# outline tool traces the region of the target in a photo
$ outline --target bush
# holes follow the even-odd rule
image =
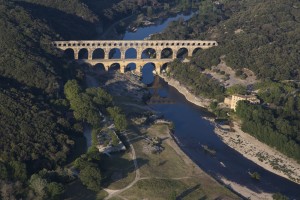
[[[236,76],[239,77],[244,74],[242,70],[238,69],[235,73]]]

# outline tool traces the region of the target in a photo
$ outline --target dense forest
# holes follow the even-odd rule
[[[155,36],[155,38],[166,39],[210,39],[218,41],[219,46],[215,48],[200,52],[194,59],[200,68],[209,68],[213,65],[216,65],[220,56],[225,55],[224,59],[228,65],[236,69],[241,69],[246,67],[254,71],[259,78],[270,78],[274,80],[300,79],[299,65],[300,61],[299,53],[300,49],[300,13],[299,15],[300,3],[296,0],[288,1],[280,0],[275,3],[271,0],[257,1],[218,1],[218,3],[210,0],[205,0],[199,8],[199,14],[195,16],[187,22],[180,20],[171,24],[163,33]]]
[[[253,105],[247,102],[240,101],[238,104],[236,113],[243,122],[242,125],[242,130],[249,133],[257,138],[261,141],[273,147],[282,152],[288,156],[293,158],[299,162],[300,160],[300,122],[300,117],[299,113],[295,115],[291,115],[291,113],[287,112],[283,109],[269,109],[261,105]]]
[[[101,23],[104,27],[108,26],[113,22],[137,12],[142,12],[143,7],[151,6],[155,1],[123,0],[102,1],[79,0],[60,1],[54,0],[16,0],[12,1],[0,0],[0,84],[0,199],[58,199],[64,190],[64,185],[74,180],[74,174],[64,167],[78,156],[79,147],[84,139],[82,135],[82,123],[96,124],[99,110],[109,117],[114,121],[117,130],[123,130],[127,127],[126,118],[119,108],[114,106],[111,101],[112,97],[103,90],[89,89],[81,89],[77,96],[70,98],[66,89],[68,80],[75,80],[82,84],[82,73],[76,64],[68,62],[61,57],[61,53],[51,48],[49,44],[52,40],[91,39],[97,35],[96,27]],[[95,167],[98,163],[99,159],[93,150],[80,158],[76,163],[88,158],[88,162],[95,162],[81,172],[80,178],[83,183],[92,189],[91,184],[96,184],[100,181],[91,182],[86,181],[92,176],[98,175],[100,180],[101,174]],[[163,3],[173,1],[157,1]]]
[[[6,1],[1,1],[0,12],[1,49],[0,68],[1,73],[0,90],[0,98],[1,102],[0,111],[1,124],[0,129],[0,144],[1,152],[0,157],[1,179],[0,183],[2,199],[23,198],[26,192],[29,198],[36,198],[37,192],[31,189],[29,181],[32,174],[41,170],[44,168],[50,171],[56,169],[61,165],[67,162],[67,158],[70,153],[74,145],[74,136],[76,131],[70,127],[65,115],[60,93],[61,87],[61,83],[68,73],[65,71],[68,67],[63,62],[58,59],[56,54],[50,49],[48,44],[52,39],[56,38],[56,34],[41,20],[33,18],[31,14],[23,8],[12,2]],[[58,193],[52,190],[60,191],[62,181],[50,179],[45,182],[45,196],[56,196]],[[27,188],[30,190],[23,190]]]
[[[188,87],[189,90],[193,93],[198,96],[198,95],[203,96],[207,98],[212,98],[217,99],[222,102],[224,96],[225,88],[219,84],[219,82],[213,79],[202,73],[201,72],[195,65],[191,65],[188,63],[183,63],[178,60],[177,60],[173,62],[167,67],[171,70],[169,75],[174,78],[180,82],[184,82]]]

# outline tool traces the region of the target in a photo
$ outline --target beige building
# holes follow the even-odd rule
[[[229,107],[235,111],[236,110],[237,102],[241,100],[245,100],[251,102],[249,103],[258,104],[260,103],[260,100],[254,95],[242,95],[236,94],[229,97],[225,98],[224,103],[229,106],[231,106]]]

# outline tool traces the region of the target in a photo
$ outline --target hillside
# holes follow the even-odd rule
[[[300,47],[300,3],[296,0],[288,1],[280,0],[275,3],[271,0],[257,1],[220,1],[220,5],[208,0],[200,7],[199,13],[186,23],[182,21],[175,22],[168,27],[164,32],[156,37],[163,39],[169,38],[178,39],[210,39],[217,40],[220,45],[216,48],[210,49],[207,51],[200,52],[194,60],[200,68],[208,68],[219,63],[218,58],[222,55],[226,56],[224,59],[228,65],[236,69],[240,69],[246,67],[255,72],[259,78],[270,78],[276,80],[295,79],[300,80],[300,71],[299,67],[300,59],[299,55]]]
[[[73,128],[73,124],[68,122],[66,116],[68,105],[64,99],[62,91],[64,81],[68,77],[72,77],[75,73],[76,65],[71,68],[50,48],[49,43],[54,39],[59,39],[56,32],[52,30],[44,20],[36,17],[17,2],[0,1],[0,44],[1,48],[0,53],[0,130],[0,180],[1,195],[3,199],[7,199],[7,195],[13,198],[19,199],[28,195],[28,180],[32,174],[44,168],[48,170],[51,170],[64,165],[69,159],[70,153],[74,151],[75,141],[80,137]],[[48,179],[49,187],[54,187],[60,191],[61,186],[58,179],[54,180]]]
[[[210,39],[218,41],[220,46],[203,51],[197,52],[186,68],[182,69],[182,64],[174,61],[170,66],[169,75],[183,83],[196,95],[207,96],[207,88],[211,83],[200,79],[203,75],[202,71],[220,63],[221,59],[238,74],[242,68],[251,69],[261,81],[251,88],[257,90],[261,105],[248,105],[240,104],[237,109],[237,113],[231,112],[216,105],[210,105],[219,117],[226,117],[227,111],[232,116],[231,120],[238,119],[242,121],[242,129],[263,142],[300,162],[299,152],[300,146],[300,96],[299,92],[300,68],[300,59],[299,55],[300,49],[300,3],[296,0],[287,1],[279,0],[275,2],[270,0],[256,1],[249,0],[243,1],[220,1],[216,2],[205,0],[199,8],[199,13],[187,22],[180,20],[171,24],[164,32],[153,36],[159,39]],[[222,103],[220,96],[227,96],[234,87],[218,93],[211,97]]]
[[[137,9],[142,6],[136,6],[137,0],[92,1],[86,0],[71,0],[65,1],[49,0],[16,0],[12,1],[0,0],[0,102],[0,199],[59,199],[59,195],[64,191],[64,186],[75,178],[64,167],[85,150],[85,142],[82,132],[82,120],[73,119],[69,103],[64,94],[64,85],[70,79],[76,79],[81,84],[83,74],[75,63],[70,63],[63,59],[61,53],[52,49],[49,44],[54,40],[91,39],[97,36],[96,26],[109,19],[105,27],[119,18],[133,14],[132,9]],[[90,105],[88,101],[84,106],[84,111],[89,112]],[[113,16],[108,15],[113,12]]]

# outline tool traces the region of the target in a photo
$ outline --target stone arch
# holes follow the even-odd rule
[[[162,59],[173,58],[173,50],[170,48],[164,48],[161,52],[161,57],[160,58]]]
[[[103,63],[97,63],[94,67],[97,72],[105,72],[106,71],[105,67]]]
[[[78,53],[78,59],[88,59],[88,50],[85,48],[81,49],[80,49]]]
[[[132,58],[136,59],[137,57],[137,50],[134,48],[130,48],[126,50],[125,53],[125,59],[134,59]]]
[[[190,51],[186,48],[184,47],[179,49],[178,49],[177,53],[176,58],[184,58],[188,56],[188,51]]]
[[[147,48],[143,50],[142,53],[142,57],[141,55],[142,59],[148,59],[157,58],[157,57],[156,53],[157,54],[155,49],[153,48]]]
[[[194,49],[192,53],[193,57],[196,53],[198,53],[203,50],[201,49],[203,48],[198,47]]]
[[[154,79],[153,71],[157,70],[156,69],[156,67],[155,63],[151,62],[148,62],[144,64],[143,65],[141,68],[142,79],[143,83],[148,84],[146,85],[153,83]]]
[[[71,48],[66,49],[64,52],[64,56],[63,54],[64,58],[71,59],[75,59],[75,53],[73,49]]]
[[[146,67],[149,66],[149,68],[151,64],[153,68],[153,70],[154,70],[156,66],[157,65],[153,62],[147,62],[145,63],[141,66],[141,70],[143,70],[146,65]]]
[[[121,67],[120,63],[112,63],[109,67],[108,72],[114,72],[119,71]]]
[[[99,48],[98,48],[94,50],[92,55],[92,59],[104,59],[105,55],[105,51],[103,49]]]
[[[137,68],[137,64],[133,62],[132,63],[128,63],[125,68],[125,71],[135,71]]]
[[[109,59],[121,59],[121,50],[118,48],[112,48],[109,52]]]
[[[164,63],[164,65],[163,63],[160,69],[160,73],[167,73],[168,69],[168,63]]]

